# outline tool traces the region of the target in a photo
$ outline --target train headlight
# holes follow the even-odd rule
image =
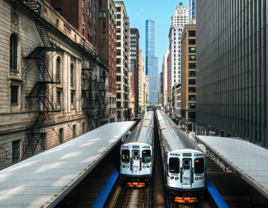
[[[123,165],[123,168],[125,168],[125,165]]]
[[[145,167],[147,166],[143,166],[143,169],[147,168]]]
[[[148,166],[147,164],[147,168],[150,168],[149,164]]]
[[[174,178],[175,177],[171,176],[170,179],[173,180]]]
[[[130,166],[125,167],[128,169],[129,167]]]
[[[201,177],[198,179],[202,180],[204,178]]]
[[[175,180],[178,180],[179,178],[180,177],[175,177]]]

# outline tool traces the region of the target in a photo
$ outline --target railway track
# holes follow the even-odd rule
[[[149,203],[150,197],[149,199],[150,191],[150,186],[147,186],[143,188],[130,188],[125,185],[121,184],[118,183],[114,189],[114,192],[117,192],[117,195],[115,197],[111,197],[106,203],[105,208],[111,207],[120,208],[149,208]]]

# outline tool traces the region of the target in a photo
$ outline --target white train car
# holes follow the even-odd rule
[[[120,152],[121,159],[120,164],[120,181],[127,181],[127,186],[132,187],[138,187],[136,188],[145,187],[146,183],[150,183],[153,171],[153,165],[154,155],[153,157],[154,149],[154,115],[152,111],[148,111],[144,117],[133,132],[129,136],[126,140],[121,147]]]
[[[184,133],[176,126],[172,120],[166,117],[167,120],[160,120],[158,123],[158,129],[159,127],[161,132],[160,136],[160,140],[162,159],[164,170],[164,176],[167,188],[170,198],[174,198],[174,201],[180,203],[196,203],[198,200],[198,192],[201,199],[206,189],[206,169],[205,171],[206,160],[205,155],[199,147]]]

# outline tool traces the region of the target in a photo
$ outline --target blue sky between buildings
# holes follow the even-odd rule
[[[140,38],[140,48],[143,52],[145,62],[145,28],[146,20],[151,19],[155,21],[155,56],[158,57],[158,73],[162,72],[162,68],[163,58],[164,52],[166,52],[169,46],[169,41],[168,36],[171,23],[170,17],[174,14],[175,9],[180,2],[183,2],[187,9],[189,9],[189,0],[176,1],[172,0],[161,1],[159,0],[126,0],[124,1],[130,20],[130,28],[139,28]]]

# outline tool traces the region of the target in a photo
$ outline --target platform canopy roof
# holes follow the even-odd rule
[[[202,143],[238,173],[240,174],[242,178],[246,181],[253,187],[261,193],[264,197],[268,198],[268,150],[257,145],[244,140],[233,138],[222,137],[212,136],[194,136]]]
[[[18,163],[0,171],[0,207],[17,208],[40,208],[53,207],[80,182],[108,153],[129,130],[136,122],[128,121],[130,122],[119,122],[107,124],[64,143]]]

